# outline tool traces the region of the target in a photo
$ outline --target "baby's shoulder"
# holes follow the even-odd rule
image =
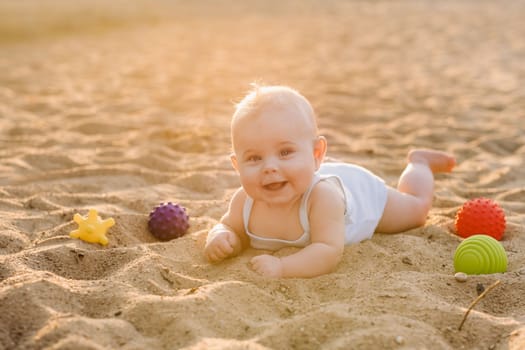
[[[247,198],[247,194],[246,193],[242,187],[239,187],[235,192],[230,200],[229,211],[237,214],[241,214],[243,210],[244,205]]]
[[[336,176],[327,176],[322,178],[317,182],[312,190],[312,195],[317,194],[333,196],[340,196],[344,197],[344,190],[342,187],[342,183],[340,179]]]
[[[341,187],[340,182],[335,178],[329,177],[331,178],[322,179],[316,184],[312,190],[309,201],[311,205],[318,205],[332,207],[335,205],[339,206],[340,204],[344,204],[344,191]]]
[[[242,230],[243,226],[243,211],[244,205],[247,195],[241,186],[240,188],[236,190],[231,199],[229,205],[228,209],[222,219],[224,221],[230,226],[235,228],[236,232]]]
[[[311,224],[314,225],[320,222],[329,222],[328,218],[331,218],[336,221],[343,220],[346,210],[346,206],[344,194],[337,183],[326,179],[318,182],[312,190],[308,203],[308,214]]]

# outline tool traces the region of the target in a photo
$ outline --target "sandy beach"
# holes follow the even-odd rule
[[[195,3],[170,1],[102,2],[51,0],[45,6],[35,0],[0,4],[0,183],[0,349],[515,349],[525,349],[525,21],[525,1],[316,1],[312,0],[250,1],[203,0]],[[309,99],[317,112],[321,132],[328,139],[328,155],[366,167],[395,187],[409,149],[420,147],[441,149],[456,154],[458,164],[453,173],[437,176],[434,204],[425,226],[396,235],[375,234],[372,239],[345,248],[343,260],[335,272],[312,279],[264,279],[249,269],[250,258],[260,253],[253,249],[217,265],[208,263],[201,252],[208,229],[218,222],[240,182],[230,164],[229,124],[234,105],[255,81],[293,86]],[[455,212],[468,200],[479,197],[494,199],[504,210],[508,226],[501,242],[508,256],[507,273],[472,275],[463,284],[454,279],[453,253],[462,239],[454,233]],[[158,203],[170,201],[184,206],[190,216],[190,231],[181,238],[161,243],[147,231],[148,214]],[[94,208],[103,219],[113,217],[116,224],[108,230],[109,245],[91,244],[68,236],[78,225],[72,220],[75,213],[85,215]],[[460,331],[459,325],[482,284],[485,289],[499,279],[500,283],[474,307]],[[289,254],[293,248],[275,254]]]

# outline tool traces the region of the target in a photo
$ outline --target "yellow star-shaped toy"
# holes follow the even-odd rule
[[[102,220],[95,209],[90,209],[87,218],[80,215],[81,214],[76,213],[73,218],[75,222],[79,225],[78,229],[70,232],[70,237],[74,238],[78,238],[87,242],[92,243],[99,243],[103,245],[108,245],[108,239],[105,234],[109,228],[115,224],[115,222],[113,218]]]

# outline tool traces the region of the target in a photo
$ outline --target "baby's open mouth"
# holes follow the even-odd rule
[[[264,185],[263,186],[264,189],[272,191],[280,190],[282,188],[287,184],[287,181],[283,181],[279,182],[275,182]]]

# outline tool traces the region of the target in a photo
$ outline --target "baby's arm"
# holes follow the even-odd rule
[[[255,271],[265,276],[277,278],[286,277],[313,277],[332,272],[341,260],[344,247],[344,236],[345,228],[344,217],[345,205],[340,191],[334,184],[326,181],[320,181],[312,192],[309,202],[310,204],[309,213],[311,236],[311,244],[291,255],[280,258],[270,255],[262,255],[252,258],[252,266]]]
[[[216,225],[209,231],[204,250],[205,256],[212,262],[217,262],[229,257],[237,255],[248,245],[242,221],[242,207],[246,196],[243,190],[239,188],[232,198],[228,210],[225,215],[221,218],[220,223]]]
[[[242,244],[239,238],[230,227],[222,223],[220,223],[215,225],[208,233],[204,252],[209,261],[213,262],[217,262],[229,257],[237,255],[242,249]]]

